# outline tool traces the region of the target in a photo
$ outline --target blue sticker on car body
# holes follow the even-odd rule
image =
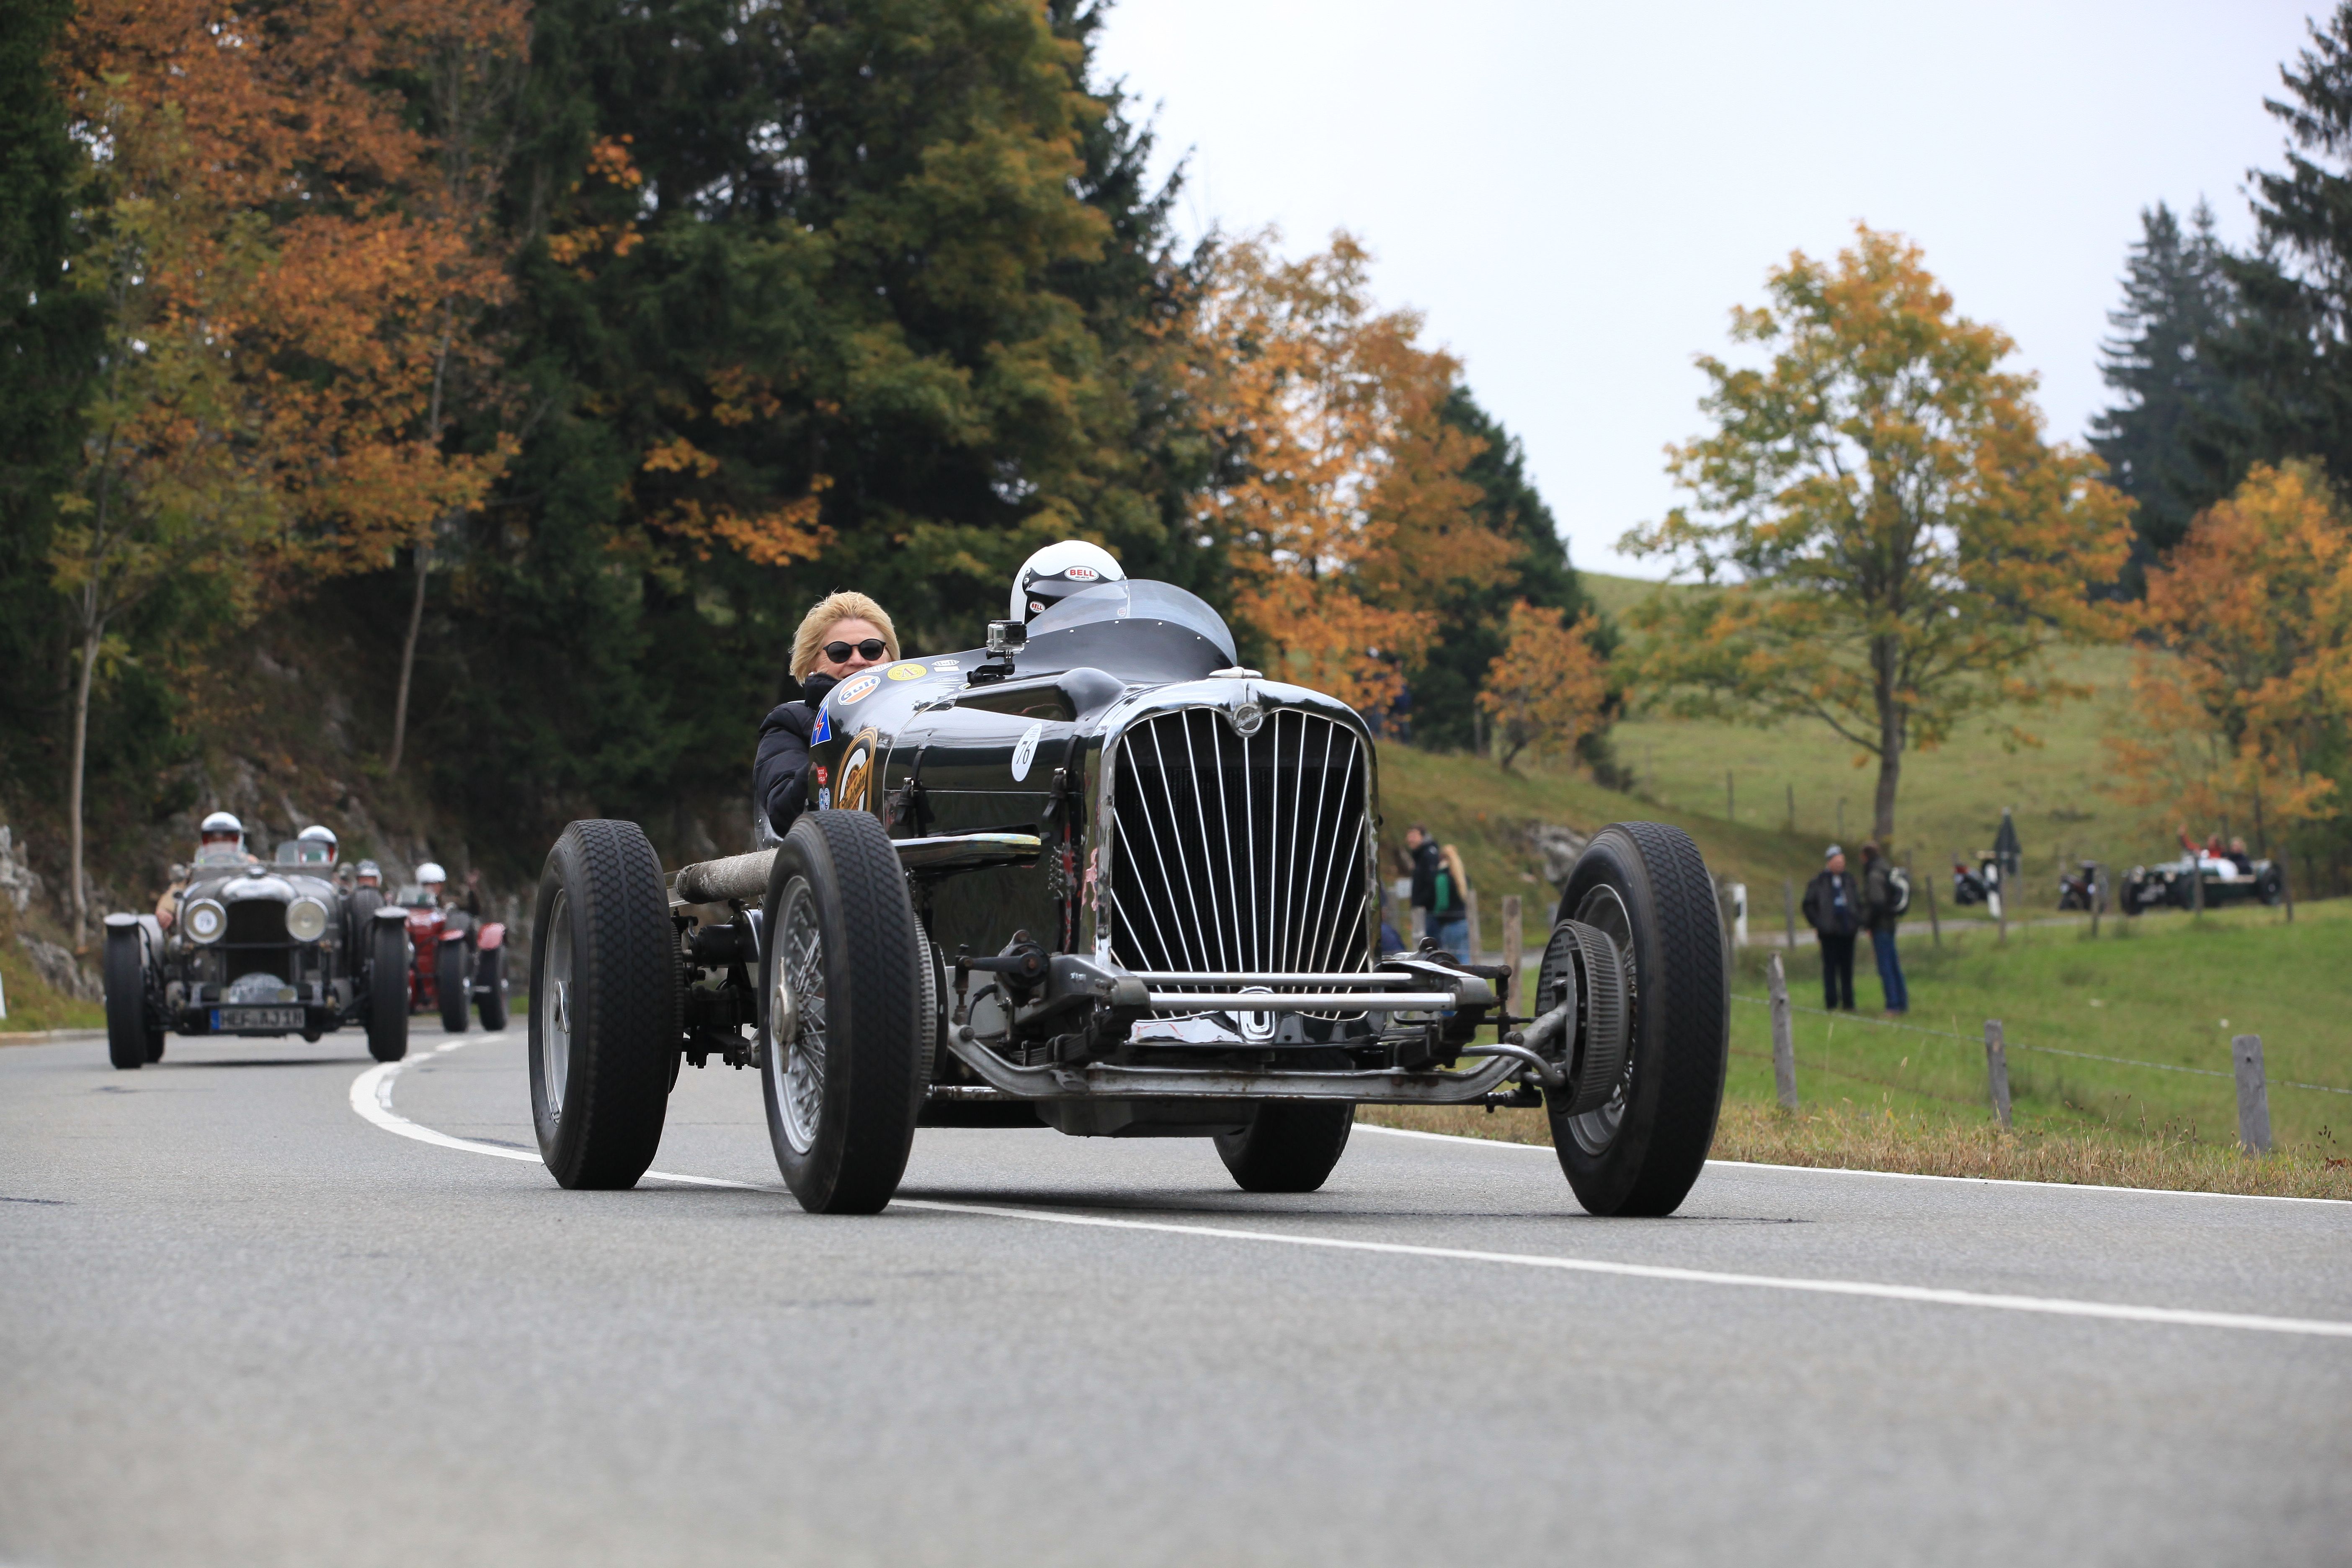
[[[811,732],[810,744],[822,743],[831,739],[830,715],[824,709],[820,708]]]

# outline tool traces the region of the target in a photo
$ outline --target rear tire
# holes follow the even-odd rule
[[[161,1056],[159,1033],[151,1029],[147,1005],[145,967],[141,931],[134,926],[108,929],[103,957],[103,984],[110,1062],[117,1069],[134,1070]]]
[[[480,993],[477,999],[479,1018],[483,1030],[493,1033],[504,1030],[509,1023],[509,1007],[502,973],[503,949],[492,949],[477,954],[474,984]]]
[[[1343,1154],[1353,1122],[1353,1102],[1278,1101],[1262,1105],[1249,1127],[1239,1132],[1219,1135],[1213,1140],[1219,1155],[1239,1187],[1249,1192],[1300,1194],[1319,1190]]]
[[[795,823],[776,853],[766,894],[760,972],[761,1079],[772,1146],[783,1178],[803,1207],[811,1213],[875,1213],[886,1206],[902,1177],[928,1082],[936,998],[930,952],[911,906],[898,855],[877,818],[863,811],[806,813]]]
[[[669,1079],[680,1039],[677,938],[659,861],[643,831],[633,822],[586,819],[568,826],[549,855],[537,899],[528,1037],[532,1110],[542,1158],[561,1185],[575,1189],[624,1189],[633,1186],[654,1159],[663,1131]]]
[[[464,942],[445,942],[437,953],[436,975],[437,998],[445,1032],[455,1034],[466,1033],[468,1021],[468,997]]]
[[[1719,1110],[1727,1063],[1728,984],[1726,942],[1713,884],[1695,843],[1678,828],[1653,823],[1622,823],[1604,828],[1590,844],[1570,878],[1561,912],[1605,932],[1617,946],[1625,970],[1629,1018],[1624,1063],[1606,1100],[1594,1110],[1572,1115],[1562,1099],[1549,1107],[1558,1157],[1580,1205],[1596,1215],[1666,1215],[1678,1206],[1704,1167]]]
[[[371,922],[369,994],[365,1029],[371,1056],[380,1063],[404,1059],[406,1051],[409,1024],[409,946],[404,922],[375,920]]]

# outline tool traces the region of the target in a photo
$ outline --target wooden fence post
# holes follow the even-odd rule
[[[1509,968],[1510,975],[1505,994],[1507,1001],[1515,1006],[1521,989],[1519,984],[1524,964],[1523,910],[1520,895],[1506,895],[1501,901],[1501,934],[1502,960]]]
[[[1462,895],[1465,910],[1467,925],[1466,951],[1458,956],[1467,963],[1475,963],[1481,962],[1481,938],[1480,917],[1475,890],[1465,889]]]
[[[2011,1099],[2006,1061],[2003,1026],[1999,1019],[1988,1019],[1984,1027],[1985,1047],[1991,1101],[1998,1121],[2003,1130],[2011,1130],[2012,1123]]]
[[[2104,865],[2091,867],[2088,874],[2091,911],[2091,934],[2094,939],[2098,937],[2102,912],[2105,896],[2105,876]]]
[[[2268,1152],[2272,1144],[2262,1041],[2258,1035],[2234,1036],[2231,1043],[2237,1092],[2242,1147],[2250,1154]]]
[[[1784,912],[1786,923],[1786,949],[1792,952],[1796,943],[1796,896],[1792,879],[1784,879]]]
[[[1931,939],[1935,947],[1940,949],[1940,924],[1935,893],[1935,877],[1933,872],[1922,885],[1926,896],[1927,910],[1931,927]],[[1910,864],[1906,859],[1906,871]]]
[[[1793,1111],[1800,1108],[1793,1058],[1792,1017],[1781,955],[1775,953],[1769,958],[1767,973],[1772,1037],[1774,1069],[1779,1102],[1782,1108]]]

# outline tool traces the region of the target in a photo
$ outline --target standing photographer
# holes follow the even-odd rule
[[[1874,840],[1864,845],[1863,892],[1867,921],[1883,992],[1885,1010],[1892,1016],[1907,1013],[1907,986],[1901,969],[1896,942],[1896,929],[1901,911],[1891,862]]]
[[[1856,934],[1863,923],[1862,892],[1849,874],[1842,847],[1832,844],[1825,852],[1825,868],[1806,887],[1802,905],[1803,913],[1817,933],[1822,959],[1825,1007],[1830,1010],[1853,1010],[1853,963]]]

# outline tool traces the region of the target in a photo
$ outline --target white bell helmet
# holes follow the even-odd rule
[[[200,826],[200,837],[219,834],[233,834],[242,838],[244,832],[241,822],[236,816],[225,811],[216,811],[204,818]]]
[[[446,871],[438,863],[428,861],[416,866],[415,873],[415,879],[419,884],[435,883],[446,884],[447,879]]]
[[[1114,558],[1100,546],[1082,541],[1066,541],[1041,548],[1029,557],[1015,576],[1009,600],[1010,618],[1025,623],[1065,598],[1102,583],[1126,581],[1125,574]]]
[[[301,830],[298,837],[298,841],[324,843],[332,850],[339,846],[338,837],[331,829],[322,825],[314,825]]]

